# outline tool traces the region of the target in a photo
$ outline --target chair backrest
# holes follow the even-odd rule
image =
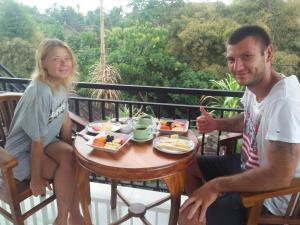
[[[245,207],[249,208],[249,211],[247,225],[270,224],[279,224],[300,225],[300,178],[294,178],[290,186],[279,190],[261,193],[246,193],[242,194],[242,200]],[[285,215],[281,216],[271,215],[266,215],[261,213],[262,209],[263,201],[268,198],[278,196],[290,194],[291,196]]]
[[[55,200],[56,197],[54,193],[48,197],[43,197],[39,203],[34,202],[34,206],[25,212],[21,208],[20,203],[32,195],[32,193],[29,184],[29,180],[19,182],[14,179],[12,169],[17,165],[17,161],[15,157],[9,154],[4,148],[0,147],[0,170],[1,174],[0,197],[0,201],[6,202],[9,206],[10,210],[9,212],[1,203],[0,210],[0,214],[10,221],[15,225],[24,225],[24,221],[30,216],[37,211],[45,206],[49,203]],[[4,92],[0,94],[0,146],[4,146],[6,141],[6,137],[8,133],[14,113],[16,106],[22,95],[22,93],[16,93]]]
[[[6,141],[6,137],[9,130],[10,125],[12,120],[15,108],[18,102],[22,95],[22,93],[1,93],[0,96],[0,120],[1,124],[0,129],[0,146],[4,146]]]

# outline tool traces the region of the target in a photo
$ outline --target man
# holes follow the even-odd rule
[[[207,133],[216,130],[235,132],[243,132],[243,141],[241,158],[236,155],[228,156],[208,157],[198,156],[193,165],[189,168],[186,186],[189,198],[181,207],[179,225],[197,225],[202,224],[213,225],[243,225],[246,220],[246,210],[242,205],[238,192],[250,192],[267,191],[282,188],[289,186],[292,179],[300,176],[300,86],[296,76],[285,77],[274,70],[271,65],[273,53],[273,49],[269,36],[260,26],[243,26],[232,33],[227,42],[227,61],[229,69],[239,84],[247,86],[242,101],[244,108],[244,113],[230,119],[214,119],[206,112],[204,108],[200,106],[201,116],[197,118],[197,125],[200,132]],[[268,199],[264,203],[264,212],[279,215],[283,213],[287,206],[288,197]],[[202,180],[208,181],[200,187]]]

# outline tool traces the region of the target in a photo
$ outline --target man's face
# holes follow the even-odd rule
[[[234,76],[238,83],[245,86],[252,87],[256,85],[261,82],[265,75],[267,63],[270,63],[270,54],[272,53],[272,49],[271,45],[264,50],[263,51],[260,42],[253,37],[249,36],[244,39],[238,43],[234,45],[227,45],[227,63],[230,71]]]

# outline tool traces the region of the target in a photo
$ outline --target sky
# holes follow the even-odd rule
[[[46,9],[55,4],[62,6],[71,6],[75,8],[78,4],[80,7],[80,12],[85,13],[90,10],[94,10],[98,7],[100,6],[100,0],[16,0],[16,1],[28,6],[33,7],[37,7],[40,12],[44,12],[45,10]],[[127,2],[126,0],[104,0],[104,9],[110,11],[113,7],[118,6],[125,6]]]
[[[78,4],[80,6],[79,11],[84,14],[88,11],[91,10],[95,10],[99,5],[100,7],[100,0],[14,0],[28,6],[33,7],[37,7],[40,12],[43,13],[46,9],[55,4],[62,6],[71,6],[75,8]],[[113,7],[126,6],[128,1],[129,0],[104,0],[104,10],[106,11],[110,11]],[[201,2],[201,0],[185,0],[188,2]],[[226,3],[232,1],[230,0],[222,0]]]

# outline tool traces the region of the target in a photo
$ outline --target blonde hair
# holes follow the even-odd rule
[[[74,54],[72,50],[68,45],[68,44],[58,39],[44,39],[39,45],[37,51],[36,49],[35,60],[36,62],[35,69],[34,73],[32,75],[32,79],[34,80],[38,80],[47,84],[51,87],[52,91],[55,91],[57,88],[46,70],[43,65],[43,62],[46,58],[51,50],[56,47],[61,47],[66,49],[69,54],[71,58],[72,64],[72,69],[71,73],[67,78],[63,79],[62,84],[66,89],[66,90],[70,90],[72,86],[72,82],[73,82],[77,73],[77,62]]]

